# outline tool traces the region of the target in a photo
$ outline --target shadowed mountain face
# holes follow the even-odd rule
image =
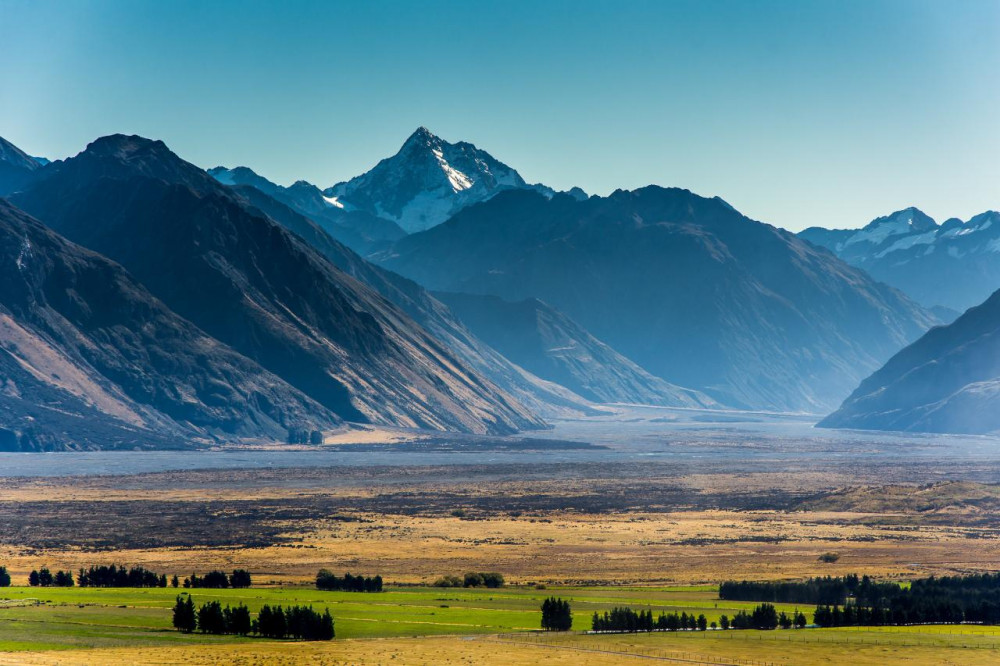
[[[322,193],[347,210],[361,211],[395,222],[407,232],[419,231],[437,225],[468,205],[488,199],[501,190],[530,188],[551,196],[552,189],[539,185],[528,185],[516,171],[470,143],[461,142],[453,144],[443,140],[422,127],[409,137],[396,155],[381,161],[369,171],[346,182],[335,185]]]
[[[247,167],[231,169],[216,167],[207,172],[222,183],[233,186],[249,186],[257,189],[318,224],[333,238],[358,253],[364,254],[407,235],[396,223],[359,210],[345,210],[344,206],[327,197],[315,186],[305,181],[298,181],[290,187],[282,187],[260,176]]]
[[[650,187],[581,201],[559,194],[550,199],[530,191],[508,191],[466,209],[439,227],[406,237],[373,259],[433,290],[497,295],[508,300],[543,299],[655,376],[700,390],[727,405],[784,410],[824,411],[839,403],[861,378],[935,322],[933,317],[906,297],[788,232],[748,219],[720,199],[705,199],[684,190]]]
[[[15,198],[17,202],[60,233],[123,264],[164,303],[212,336],[254,360],[343,419],[386,424],[485,433],[505,433],[537,423],[518,402],[466,366],[399,309],[335,267],[295,235],[244,202],[202,170],[178,158],[160,142],[118,135],[97,140],[77,157],[47,166],[45,176]]]
[[[177,447],[194,437],[216,435],[283,437],[288,427],[327,428],[339,423],[338,417],[264,369],[210,337],[166,308],[117,264],[69,242],[0,199],[0,376],[0,413],[10,441],[3,448],[23,449]]]
[[[255,207],[299,236],[342,271],[367,285],[405,312],[473,368],[537,413],[546,416],[577,416],[596,412],[586,400],[563,387],[541,379],[518,367],[474,335],[456,318],[446,306],[413,281],[368,262],[333,239],[315,223],[254,187],[240,186],[233,190],[250,205]],[[530,413],[523,417],[530,420]]]
[[[820,423],[820,427],[985,434],[1000,431],[1000,292],[996,292],[981,305],[970,309],[950,325],[933,329],[913,344],[901,351],[861,384],[839,409]]]
[[[567,387],[586,398],[601,403],[631,403],[670,406],[701,407],[716,406],[708,396],[670,384],[650,374],[593,336],[559,311],[536,299],[508,302],[495,296],[452,293],[439,293],[435,295],[481,338],[508,358],[534,374]]]
[[[815,227],[800,232],[799,236],[813,244],[826,248],[848,263],[863,269],[875,278],[901,290],[926,307],[943,306],[959,312],[980,303],[1000,286],[1000,212],[988,211],[963,222],[953,218],[940,225],[916,208],[908,208],[874,220],[862,229],[832,230]]]
[[[0,196],[4,196],[9,193],[19,189],[29,182],[44,164],[42,160],[28,155],[8,141],[0,137]]]

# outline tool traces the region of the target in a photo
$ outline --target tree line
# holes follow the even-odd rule
[[[655,619],[651,610],[637,611],[627,607],[615,608],[602,614],[595,612],[592,618],[592,631],[634,632],[673,631],[705,631],[710,627],[715,629],[721,625],[721,629],[774,629],[780,626],[787,629],[795,626],[800,628],[806,625],[806,616],[796,610],[791,616],[783,612],[779,614],[771,603],[760,604],[750,612],[740,610],[731,620],[726,615],[722,615],[718,624],[714,621],[709,623],[704,614],[695,615],[684,612],[662,613]]]
[[[54,574],[47,568],[44,567],[39,570],[32,570],[28,577],[29,585],[33,587],[70,587],[74,586],[74,580],[72,572],[68,571],[58,571]]]
[[[196,610],[192,595],[178,595],[173,611],[173,627],[188,634],[197,631],[210,634],[226,634],[243,636],[254,635],[272,639],[331,640],[335,637],[334,620],[327,608],[321,615],[310,606],[291,606],[287,607],[263,605],[256,618],[252,618],[249,610],[242,602],[234,608],[229,606],[222,607],[220,601],[209,601]]]
[[[764,603],[757,606],[750,612],[741,610],[730,620],[725,616],[720,617],[720,624],[723,629],[746,629],[773,630],[779,627],[783,629],[798,628],[804,628],[807,623],[806,615],[796,609],[790,616],[784,612],[778,613],[775,607],[769,603]]]
[[[252,587],[252,578],[250,572],[243,569],[238,569],[227,575],[224,571],[212,571],[200,576],[193,574],[183,580],[183,588],[197,588],[220,589],[232,588],[236,589]],[[177,587],[175,575],[173,586]]]
[[[502,574],[494,572],[467,572],[461,579],[457,576],[449,575],[444,576],[436,580],[432,585],[436,587],[457,587],[474,588],[478,587],[495,588],[499,588],[505,586],[505,580]]]
[[[31,571],[28,578],[29,585],[33,587],[71,587],[75,585],[82,587],[126,588],[164,588],[168,586],[167,576],[139,566],[129,568],[112,564],[80,568],[75,579],[71,571],[51,571],[46,567]],[[249,588],[252,584],[252,578],[249,570],[237,569],[230,574],[220,571],[213,571],[201,576],[194,574],[183,580],[183,588]],[[5,567],[0,567],[0,587],[9,586],[11,582],[9,573]],[[178,576],[174,575],[168,583],[176,588],[182,586]]]
[[[992,625],[1000,624],[1000,574],[979,574],[964,576],[932,577],[914,580],[908,588],[896,585],[880,596],[859,596],[846,600],[842,607],[828,604],[817,606],[813,621],[820,626],[867,626],[942,623],[950,624],[969,623]]]
[[[0,587],[9,587],[11,584],[11,578],[5,566],[0,566]]]
[[[897,583],[879,582],[874,581],[867,576],[860,577],[854,573],[841,577],[830,576],[813,578],[800,582],[780,582],[728,581],[721,584],[719,590],[719,599],[779,603],[795,603],[815,605],[843,605],[849,596],[865,601],[897,593],[901,589]]]
[[[841,577],[813,578],[803,582],[726,582],[720,585],[719,598],[730,600],[805,603],[815,604],[814,623],[820,626],[896,625],[934,623],[961,623],[1000,624],[1000,574],[979,574],[962,576],[931,577],[914,580],[908,588],[894,582],[878,582],[867,577],[854,574]]]
[[[335,591],[364,592],[383,592],[383,579],[379,574],[373,577],[357,576],[346,573],[343,577],[339,577],[326,569],[322,569],[317,573],[315,584],[318,590]]]
[[[80,587],[131,588],[146,588],[167,587],[167,577],[139,566],[129,568],[113,565],[107,566],[92,566],[88,569],[81,568],[77,575],[77,583]]]

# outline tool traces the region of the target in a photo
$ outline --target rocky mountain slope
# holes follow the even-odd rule
[[[366,261],[348,248],[334,240],[315,223],[254,187],[240,186],[234,189],[250,205],[254,206],[298,235],[341,270],[369,286],[406,313],[472,367],[537,413],[547,417],[570,416],[594,413],[594,408],[583,398],[562,386],[539,378],[512,363],[469,331],[444,304],[415,282]]]
[[[898,288],[926,307],[943,306],[960,312],[981,302],[1000,286],[1000,212],[987,211],[964,222],[954,217],[940,224],[916,208],[908,208],[873,221],[861,229],[835,230],[813,227],[800,232],[800,237],[814,244],[828,249],[845,261],[864,270],[877,279]]]
[[[8,449],[115,448],[157,448],[185,446],[191,439],[233,436],[283,438],[289,428],[329,428],[339,423],[338,417],[260,366],[213,339],[166,308],[117,264],[71,243],[0,198],[0,412]]]
[[[289,187],[280,186],[257,174],[246,166],[232,169],[217,166],[207,172],[222,183],[233,186],[252,186],[317,223],[333,238],[359,253],[366,254],[390,241],[397,240],[407,234],[395,223],[360,210],[348,210],[333,199],[327,197],[315,186],[305,181],[298,181]]]
[[[95,141],[79,156],[47,166],[43,177],[13,198],[16,203],[68,238],[120,262],[165,304],[216,339],[263,366],[341,418],[356,421],[481,433],[506,433],[539,424],[529,410],[465,364],[402,311],[336,267],[297,236],[245,202],[200,169],[178,158],[161,142],[116,134]]]
[[[24,186],[47,161],[32,157],[0,136],[0,196],[4,196],[9,193],[19,189]]]
[[[1000,290],[979,306],[971,308],[950,325],[935,328],[893,357],[881,368],[865,380],[840,408],[820,423],[820,427],[985,434],[1000,431]]]
[[[672,385],[650,374],[596,338],[561,312],[534,298],[516,302],[508,302],[496,296],[439,292],[435,296],[444,302],[475,334],[510,360],[534,374],[566,387],[588,399],[600,403],[629,403],[670,406],[701,407],[717,406],[711,398],[698,392]]]
[[[433,290],[495,295],[513,301],[536,297],[554,306],[647,371],[667,381],[700,390],[726,405],[782,410],[827,411],[841,402],[862,378],[936,322],[934,317],[898,292],[788,232],[746,218],[722,200],[699,197],[685,190],[651,187],[581,201],[562,194],[549,199],[532,191],[511,190],[464,209],[444,224],[400,240],[373,259]]]

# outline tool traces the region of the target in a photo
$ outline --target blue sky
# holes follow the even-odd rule
[[[519,170],[526,179],[564,189],[577,185],[597,194],[655,183],[721,196],[751,217],[796,230],[812,225],[851,227],[913,204],[940,220],[1000,208],[1000,0],[769,2],[702,0],[690,2],[432,2],[193,2],[0,0],[0,134],[32,154],[58,158],[74,154],[99,135],[123,131],[162,139],[181,156],[203,167],[246,165],[283,184],[302,178],[324,187],[362,172],[393,152],[421,124],[448,140],[469,140]]]

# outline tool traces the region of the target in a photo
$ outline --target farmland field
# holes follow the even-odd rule
[[[540,601],[549,593],[570,600],[575,615],[574,629],[589,629],[589,614],[619,605],[671,612],[704,613],[710,622],[755,605],[751,603],[720,601],[711,586],[684,587],[561,587],[543,590],[516,588],[485,590],[397,587],[380,594],[324,592],[302,587],[191,591],[198,602],[218,599],[224,604],[246,603],[255,613],[262,604],[306,604],[329,609],[336,617],[337,640],[330,644],[280,643],[260,639],[181,634],[170,627],[170,611],[177,589],[6,588],[0,594],[0,663],[77,663],[135,659],[147,663],[197,663],[211,654],[211,661],[244,663],[278,652],[348,664],[351,658],[389,660],[396,649],[407,663],[425,663],[412,658],[423,650],[434,653],[446,663],[450,657],[457,661],[497,649],[509,650],[524,664],[543,658],[554,663],[612,663],[608,658],[676,657],[720,663],[823,663],[849,651],[857,656],[856,664],[873,663],[904,648],[919,663],[1000,663],[1000,628],[953,626],[814,629],[775,631],[690,632],[619,635],[544,634],[537,631]],[[778,604],[779,610],[794,611],[795,605]]]

